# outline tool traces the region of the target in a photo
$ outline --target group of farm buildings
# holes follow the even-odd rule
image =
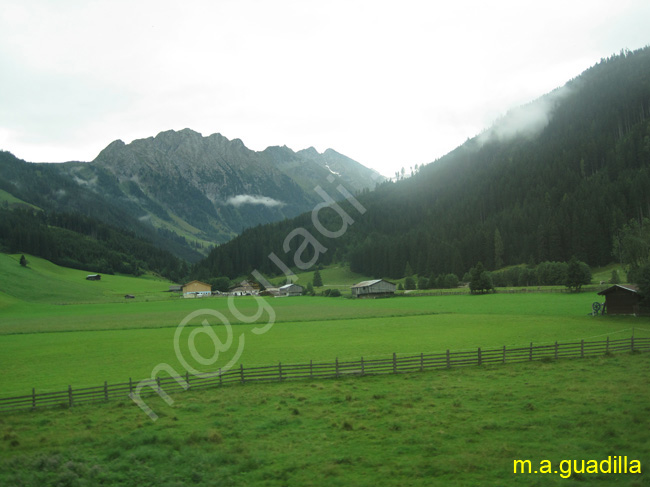
[[[626,315],[635,315],[639,314],[640,295],[637,287],[632,286],[614,285],[598,293],[598,295],[606,297],[602,312],[611,315],[619,314]],[[212,291],[211,285],[200,281],[195,280],[183,285],[170,286],[169,292],[181,292],[184,298],[198,298],[212,296],[251,296],[260,295],[260,286],[256,283],[245,280],[225,293]],[[374,279],[360,282],[350,287],[352,295],[358,298],[376,298],[394,295],[396,288],[395,284],[382,279]],[[279,287],[268,288],[264,291],[265,295],[281,297],[301,296],[304,292],[304,288],[300,285],[293,283],[289,283]],[[97,274],[91,274],[86,277],[87,280],[101,280],[101,276]],[[124,297],[133,298],[132,294]]]
[[[169,291],[178,292],[182,292],[183,298],[198,298],[212,296],[251,296],[260,295],[261,292],[258,284],[245,280],[241,282],[227,292],[213,292],[210,284],[195,280],[180,286],[171,286]],[[352,295],[360,298],[367,297],[381,297],[393,295],[396,289],[395,284],[382,279],[363,281],[352,286],[351,289]],[[303,294],[304,290],[303,286],[293,283],[289,283],[279,287],[267,288],[263,293],[267,295],[278,297],[283,297],[298,296]]]

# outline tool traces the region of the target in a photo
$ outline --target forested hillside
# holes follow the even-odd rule
[[[138,207],[128,200],[118,198],[107,190],[105,195],[94,192],[87,187],[61,174],[60,164],[32,164],[18,159],[9,152],[0,151],[0,189],[26,204],[5,204],[6,209],[36,207],[47,213],[68,214],[75,214],[115,228],[154,244],[157,248],[168,251],[190,262],[194,262],[200,259],[201,255],[190,247],[185,239],[163,229],[157,229],[136,217]],[[105,178],[99,183],[111,188],[110,179]],[[20,227],[13,228],[5,226],[8,231],[19,231]],[[37,255],[47,258],[39,253],[33,252]],[[32,250],[21,249],[27,253]]]
[[[110,144],[91,162],[70,162],[58,164],[34,164],[19,160],[8,152],[0,152],[0,189],[8,193],[7,198],[17,199],[47,211],[78,213],[134,233],[188,261],[195,262],[206,255],[212,246],[230,240],[246,228],[297,216],[315,205],[318,199],[312,188],[331,178],[355,191],[374,188],[376,183],[385,180],[378,173],[331,149],[321,154],[312,148],[296,152],[286,147],[269,147],[261,152],[250,150],[238,139],[230,140],[216,133],[206,137],[189,129],[160,132],[156,137],[135,140],[128,144],[118,140]]]
[[[358,197],[367,211],[362,215],[346,201],[341,205],[354,221],[339,238],[324,238],[313,225],[309,213],[292,220],[247,230],[238,238],[215,249],[206,260],[196,267],[195,275],[226,275],[233,277],[256,270],[273,275],[281,271],[267,256],[273,252],[290,267],[303,237],[291,238],[286,253],[282,243],[292,230],[301,227],[308,229],[328,251],[319,250],[318,263],[347,260],[355,272],[381,277],[402,278],[407,261],[416,274],[428,275],[452,272],[461,275],[481,261],[488,270],[514,264],[569,260],[573,256],[595,267],[614,261],[613,242],[624,223],[650,215],[650,48],[606,58],[559,89],[506,115],[487,131],[471,139],[446,156],[424,167],[411,178],[382,184],[376,191]],[[341,229],[341,219],[334,211],[320,211],[320,220],[331,230]],[[307,245],[301,260],[308,261],[314,245]],[[335,188],[325,188],[334,198]]]
[[[142,239],[131,233],[78,214],[64,214],[17,208],[10,209],[0,207],[0,251],[11,253],[27,253],[41,257],[62,266],[107,274],[117,273],[139,275],[149,271],[179,282],[187,276],[188,266],[186,262]]]

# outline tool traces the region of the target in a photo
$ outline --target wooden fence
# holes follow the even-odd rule
[[[100,386],[73,389],[71,385],[64,391],[37,393],[34,388],[29,395],[0,399],[0,411],[8,411],[49,407],[71,407],[85,403],[106,401],[117,398],[126,400],[132,392],[144,397],[156,393],[163,395],[190,389],[212,388],[235,383],[269,382],[289,380],[334,378],[355,375],[393,374],[438,369],[543,360],[555,360],[561,358],[581,358],[619,352],[650,351],[650,338],[632,338],[613,340],[607,340],[560,343],[512,348],[481,349],[453,352],[399,356],[395,353],[385,359],[342,361],[337,360],[328,363],[278,364],[273,366],[245,367],[242,363],[238,368],[207,374],[176,377],[157,377],[136,382],[132,381],[110,385],[106,382]]]

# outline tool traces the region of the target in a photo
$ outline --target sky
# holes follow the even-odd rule
[[[624,49],[634,50],[650,44],[650,3],[646,0],[532,1],[343,0],[2,0],[0,11],[0,148],[30,162],[92,161],[110,142],[120,139],[127,143],[172,129],[190,128],[206,136],[217,132],[230,139],[240,138],[252,151],[283,144],[296,151],[313,146],[321,153],[329,147],[389,177],[400,169],[431,162],[485,130],[505,114],[561,86],[601,60]]]

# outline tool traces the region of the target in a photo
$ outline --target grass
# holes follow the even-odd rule
[[[8,207],[16,207],[29,208],[41,211],[41,209],[16,197],[10,193],[4,190],[0,189],[0,204],[6,203]]]
[[[0,270],[6,278],[0,284],[0,366],[4,372],[0,396],[22,395],[34,388],[43,392],[101,384],[106,380],[113,383],[150,376],[152,368],[161,363],[168,363],[182,373],[182,368],[174,348],[174,335],[177,327],[188,314],[206,308],[223,314],[234,324],[240,323],[228,310],[228,300],[223,298],[186,300],[165,292],[169,283],[161,280],[106,275],[100,282],[85,281],[85,271],[61,268],[41,259],[29,256],[30,266],[26,270],[18,264],[19,255],[0,255]],[[615,338],[629,337],[634,326],[638,336],[650,336],[650,320],[625,317],[590,317],[591,303],[599,297],[592,293],[574,294],[525,293],[521,294],[459,295],[406,297],[378,300],[308,297],[266,300],[275,317],[275,323],[268,333],[259,336],[252,331],[261,325],[239,324],[231,332],[234,345],[220,354],[218,362],[207,368],[194,364],[199,370],[212,371],[231,360],[241,339],[245,344],[239,362],[246,366],[320,361],[383,357],[394,353],[414,353],[524,345],[534,343],[564,342],[608,336]],[[260,304],[255,298],[243,297],[233,301],[239,311],[247,316],[255,315]],[[212,357],[215,351],[214,342],[200,333],[194,343],[202,357]],[[324,276],[341,281],[358,279],[343,267],[323,270]],[[179,340],[181,356],[190,358],[189,329],[185,329]],[[227,342],[228,330],[212,317],[208,317],[220,341]],[[135,294],[137,299],[125,301],[123,295],[128,292]],[[204,317],[199,317],[189,324],[199,327]],[[71,297],[82,302],[63,305],[57,303],[71,301]],[[265,312],[260,319],[263,325],[268,316]]]
[[[307,297],[268,300],[278,319],[269,331],[261,336],[252,332],[261,325],[240,324],[232,328],[233,345],[219,356],[219,360],[208,368],[193,364],[202,371],[211,371],[231,360],[240,341],[244,340],[245,346],[239,362],[246,366],[315,361],[327,361],[388,356],[394,352],[401,354],[509,346],[572,341],[602,337],[625,338],[631,336],[633,326],[637,336],[650,336],[650,320],[627,317],[587,317],[593,296],[531,293],[516,295],[452,296],[359,300]],[[148,377],[154,365],[165,362],[182,371],[174,346],[174,336],[177,326],[187,314],[201,308],[212,308],[230,317],[226,298],[167,302],[135,303],[32,307],[31,314],[5,314],[2,327],[5,332],[23,328],[24,333],[0,335],[0,367],[5,373],[0,389],[1,396],[26,394],[33,387],[42,392],[101,384],[105,380],[112,383]],[[239,298],[233,302],[244,315],[255,315],[259,303],[252,298]],[[202,357],[212,357],[215,342],[200,334],[194,342]],[[229,331],[211,316],[207,316],[221,342],[227,342]],[[180,352],[189,360],[189,328],[180,335]],[[198,325],[204,317],[199,317],[191,324]],[[41,333],[48,330],[62,330],[56,333]],[[264,325],[266,312],[260,320]]]
[[[203,486],[224,485],[305,486],[409,485],[488,486],[519,485],[650,485],[650,477],[645,472],[650,461],[649,427],[650,353],[609,357],[542,362],[372,377],[236,386],[178,394],[172,407],[159,400],[151,403],[161,419],[154,423],[128,400],[73,408],[0,415],[0,485],[40,485]],[[513,474],[513,459],[530,459],[534,465],[547,458],[558,472],[561,460],[602,459],[619,454],[641,461],[643,474],[574,474],[567,480],[558,475]]]
[[[38,257],[27,255],[28,267],[19,266],[20,254],[0,254],[0,312],[22,301],[29,308],[34,304],[43,304],[62,305],[88,303],[108,303],[123,302],[125,293],[136,295],[136,301],[157,300],[169,299],[171,293],[164,293],[169,289],[170,281],[150,275],[137,278],[128,276],[112,275],[103,274],[101,281],[86,281],[87,271],[61,267]]]
[[[517,364],[384,376],[270,384],[249,384],[173,395],[173,407],[155,397],[147,401],[161,418],[154,423],[128,399],[87,406],[0,415],[0,485],[153,485],[170,487],[184,485],[388,485],[582,485],[586,481],[598,484],[650,485],[649,475],[577,474],[566,480],[557,475],[513,475],[513,459],[550,460],[556,467],[564,459],[602,459],[621,454],[649,466],[650,354],[624,354],[611,357]],[[265,324],[268,315],[263,313],[258,324],[240,324],[223,298],[184,300],[165,292],[170,283],[154,277],[103,276],[100,282],[85,281],[86,272],[62,268],[28,255],[29,268],[18,265],[19,256],[0,255],[0,397],[50,391],[151,377],[153,367],[164,362],[184,373],[173,346],[178,324],[190,313],[206,308],[226,315],[232,323],[232,345],[219,353],[219,360],[205,369],[196,360],[190,365],[209,372],[231,360],[238,344],[245,343],[239,362],[246,366],[379,357],[402,354],[547,343],[606,337],[650,336],[650,318],[590,317],[591,302],[602,299],[594,293],[566,294],[541,293],[402,297],[379,300],[308,297],[265,300],[276,318],[268,333],[257,335],[252,330]],[[199,356],[211,357],[216,344],[198,331],[204,316],[199,316],[180,332],[179,349],[185,359],[191,358],[190,332]],[[325,286],[342,288],[363,279],[344,267],[321,270]],[[233,301],[238,311],[249,317],[258,311],[258,300],[244,297]],[[228,328],[211,318],[209,325],[222,344],[228,342]],[[137,295],[126,303],[124,294]]]

